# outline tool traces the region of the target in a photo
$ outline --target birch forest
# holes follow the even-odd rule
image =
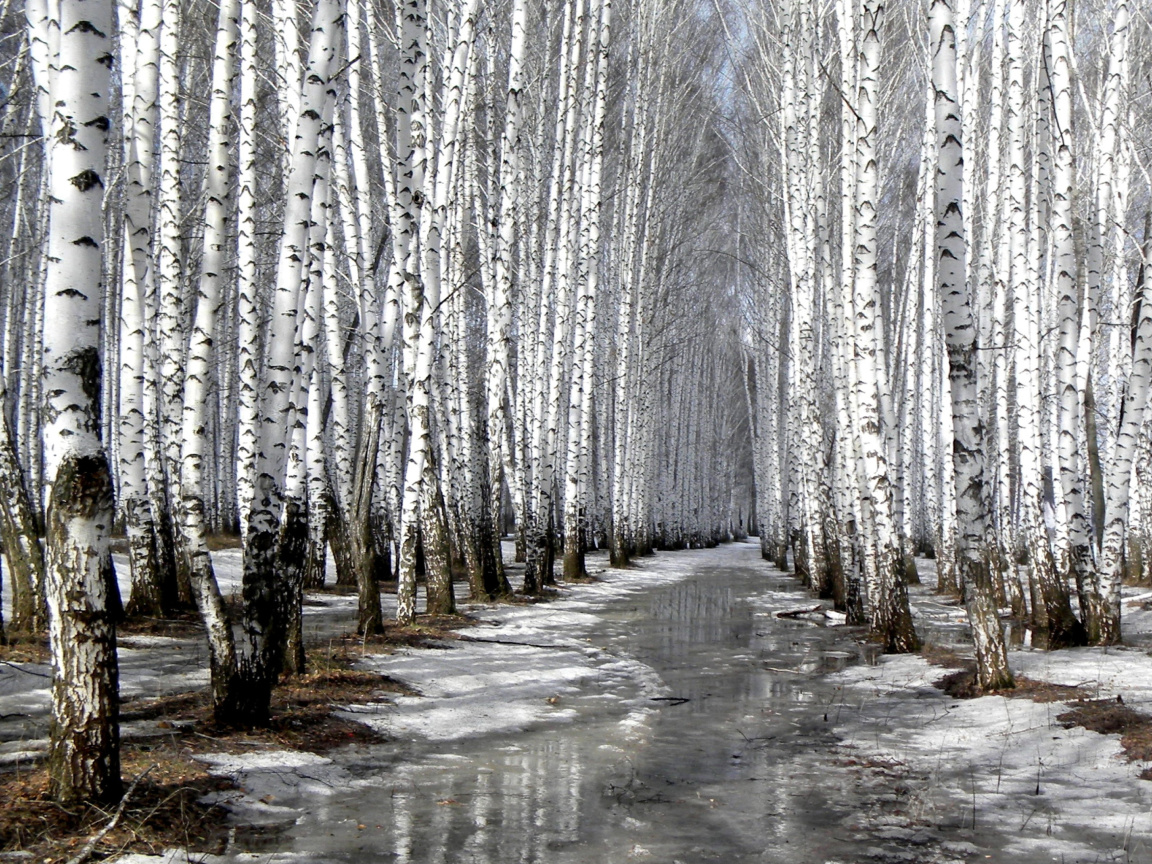
[[[0,520],[6,651],[45,645],[46,796],[64,806],[126,803],[143,775],[122,765],[121,716],[138,696],[116,636],[148,622],[191,622],[211,729],[255,730],[279,723],[278,688],[309,674],[325,649],[306,627],[317,597],[347,598],[339,628],[363,648],[489,608],[530,609],[698,550],[755,547],[746,565],[789,575],[797,598],[887,656],[913,654],[941,641],[917,609],[922,601],[951,606],[977,694],[1006,693],[1022,685],[1013,632],[1046,657],[1108,657],[1143,644],[1152,562],[1152,5],[1142,0],[7,0],[0,0]]]

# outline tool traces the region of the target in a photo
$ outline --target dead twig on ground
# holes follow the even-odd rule
[[[153,769],[157,767],[157,763],[153,763],[135,778],[124,793],[112,818],[102,829],[90,837],[78,854],[69,860],[66,864],[83,864],[93,853],[100,841],[118,825],[133,793],[139,784]]]

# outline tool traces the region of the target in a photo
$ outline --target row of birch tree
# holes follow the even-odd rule
[[[221,724],[261,725],[280,674],[302,670],[301,596],[329,576],[356,589],[360,632],[382,628],[381,582],[396,582],[398,622],[455,610],[454,579],[481,601],[585,574],[584,551],[607,546],[618,565],[658,547],[708,546],[744,532],[753,508],[738,314],[724,274],[703,264],[706,247],[721,245],[727,158],[715,111],[722,53],[712,10],[652,0],[481,3],[476,0],[6,0],[0,4],[2,218],[12,224],[0,240],[1,534],[13,606],[10,637],[49,631],[55,674],[51,783],[59,800],[114,799],[119,793],[115,624],[121,615],[166,616],[194,606],[208,633],[214,714]],[[212,568],[214,535],[238,532],[244,549],[242,597],[230,604]],[[122,532],[132,590],[120,599],[110,551]],[[523,569],[506,569],[500,538],[511,527]]]
[[[261,725],[280,674],[303,670],[302,593],[332,579],[356,590],[360,632],[382,629],[381,584],[395,583],[398,623],[455,611],[457,583],[481,601],[586,575],[585,552],[604,547],[617,566],[659,548],[701,547],[756,532],[766,555],[833,600],[891,652],[918,647],[908,597],[917,555],[932,555],[940,588],[961,597],[971,620],[982,687],[1011,687],[1002,617],[1027,618],[1056,647],[1121,640],[1121,580],[1146,574],[1152,531],[1152,438],[1145,410],[1152,369],[1149,251],[1149,20],[1126,0],[843,0],[763,4],[688,0],[396,0],[0,0],[0,186],[0,247],[0,533],[12,603],[9,636],[48,632],[55,674],[51,778],[60,801],[119,794],[115,625],[121,616],[199,611],[209,638],[213,709],[221,724]],[[243,550],[242,596],[230,603],[214,573],[210,548],[220,533],[237,533]],[[121,600],[110,551],[122,533],[132,590]]]
[[[912,555],[933,554],[940,590],[963,596],[973,631],[982,687],[1011,686],[1000,616],[1012,614],[1046,634],[1048,647],[1120,642],[1122,579],[1146,577],[1152,527],[1152,427],[1146,415],[1152,356],[1149,112],[1147,106],[1150,24],[1127,0],[1072,5],[1062,0],[839,0],[829,4],[794,2],[734,8],[744,36],[732,40],[735,99],[731,137],[746,191],[740,198],[747,385],[754,433],[759,531],[764,553],[782,563],[791,549],[798,573],[895,652],[916,646],[904,586],[917,578]]]

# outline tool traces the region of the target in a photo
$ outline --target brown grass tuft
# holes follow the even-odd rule
[[[936,687],[955,699],[969,699],[987,695],[1000,695],[1012,698],[1027,698],[1040,703],[1067,702],[1085,697],[1086,693],[1081,688],[1033,680],[1019,675],[1015,677],[1016,688],[986,692],[977,685],[975,664],[968,660],[965,667],[948,675],[933,684]]]
[[[1117,699],[1080,700],[1075,703],[1071,710],[1057,716],[1057,721],[1067,728],[1078,726],[1102,734],[1121,734],[1121,748],[1129,761],[1152,761],[1152,716],[1142,714],[1127,706],[1117,696]],[[1144,779],[1152,779],[1152,769],[1147,769],[1140,775]]]

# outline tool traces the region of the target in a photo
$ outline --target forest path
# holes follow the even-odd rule
[[[964,810],[931,788],[929,776],[897,761],[870,758],[853,719],[864,704],[849,704],[835,671],[876,660],[855,629],[823,626],[820,616],[781,620],[775,612],[814,604],[796,582],[763,562],[754,543],[736,543],[716,549],[659,554],[626,571],[603,571],[601,582],[564,589],[559,600],[530,607],[474,607],[485,623],[443,650],[422,650],[371,659],[367,665],[411,683],[425,696],[400,698],[395,706],[352,709],[358,718],[397,737],[393,743],[335,751],[328,758],[278,752],[219,760],[218,770],[236,776],[247,794],[234,805],[240,822],[228,860],[243,860],[245,852],[276,853],[276,860],[596,864],[629,861],[830,864],[853,862],[955,862],[976,854],[997,860],[1005,839],[983,823],[975,833]],[[1013,854],[1014,862],[1049,861],[1038,849],[1035,856]]]

